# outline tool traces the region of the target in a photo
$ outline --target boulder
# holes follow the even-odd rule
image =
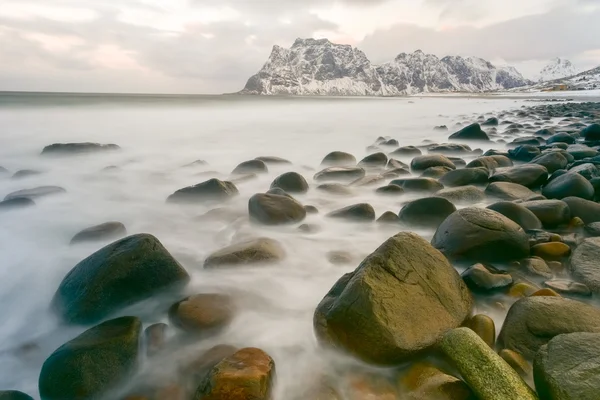
[[[444,334],[439,344],[440,350],[452,363],[475,394],[479,400],[498,400],[502,399],[537,400],[537,396],[523,380],[515,370],[511,367],[499,356],[471,329],[462,327],[451,330]]]
[[[275,179],[272,183],[270,187],[273,188],[279,188],[289,193],[305,193],[308,191],[309,187],[307,182],[303,176],[296,172],[288,172],[281,175]]]
[[[206,376],[198,387],[194,396],[194,400],[270,400],[272,396],[272,387],[275,377],[275,364],[272,358],[262,350],[255,348],[244,348],[225,358],[208,371]]]
[[[502,200],[524,200],[532,198],[537,195],[528,188],[522,185],[514,183],[506,182],[495,182],[489,184],[486,188],[485,192],[488,197],[496,198]]]
[[[283,260],[286,254],[281,244],[273,239],[265,238],[258,238],[231,245],[215,252],[209,255],[204,263],[204,268],[208,269],[219,268],[225,266],[240,266],[252,264],[267,264],[277,262]]]
[[[407,170],[409,167],[406,163],[402,162],[402,161],[391,158],[390,158],[386,167],[389,170],[399,170],[403,169]],[[411,172],[407,171],[408,175],[409,174]]]
[[[461,140],[484,141],[489,141],[488,135],[482,130],[480,124],[474,123],[452,134],[449,138],[451,140]]]
[[[459,153],[462,154],[467,153],[471,153],[472,149],[467,145],[463,144],[449,143],[445,143],[443,144],[437,144],[431,145],[427,147],[429,153],[432,154],[438,153],[439,154],[455,154]]]
[[[5,211],[14,209],[25,208],[30,207],[35,205],[35,202],[29,198],[25,197],[17,197],[11,199],[0,201],[0,211]]]
[[[306,211],[301,203],[290,197],[276,194],[265,194],[259,193],[250,198],[248,204],[248,209],[251,220],[266,225],[274,225],[293,224],[298,223],[305,219],[306,215]]]
[[[569,270],[572,276],[589,287],[591,291],[596,294],[600,294],[600,269],[598,265],[600,258],[600,238],[596,237],[586,239],[576,248],[571,257],[569,265]]]
[[[417,235],[403,232],[389,239],[363,261],[354,272],[346,274],[335,284],[316,309],[314,322],[317,338],[322,342],[353,354],[365,361],[377,364],[398,364],[433,346],[445,331],[461,325],[469,316],[473,302],[469,291],[454,268],[442,254]]]
[[[446,199],[454,203],[459,204],[470,204],[482,202],[486,199],[486,195],[484,191],[477,187],[470,185],[468,186],[456,187],[439,190],[436,194],[437,197],[441,197]]]
[[[261,157],[256,157],[255,160],[258,160],[263,162],[268,165],[269,164],[278,165],[287,164],[291,164],[290,160],[285,159],[275,156],[259,156]]]
[[[421,150],[418,148],[414,146],[404,146],[395,150],[389,154],[390,157],[403,156],[411,156],[415,155],[418,156],[422,154]]]
[[[487,315],[483,314],[477,314],[471,318],[466,322],[465,326],[472,330],[489,346],[493,349],[495,344],[495,340],[496,332],[495,323],[493,319]]]
[[[541,399],[566,400],[576,399],[581,400],[597,400],[600,392],[600,341],[600,333],[571,333],[556,336],[545,345],[541,347],[534,360],[533,368],[535,387]]]
[[[600,175],[598,168],[595,164],[591,163],[582,163],[577,165],[577,164],[573,163],[568,172],[573,173],[577,173],[581,175],[585,178],[589,180],[596,178]],[[565,169],[565,171],[561,175],[567,172]]]
[[[208,293],[203,293],[188,297],[174,304],[169,310],[169,319],[174,325],[183,330],[190,333],[204,334],[216,332],[229,325],[235,314],[235,305],[233,299],[229,296],[224,294]]]
[[[433,167],[430,167],[423,171],[423,173],[419,176],[422,177],[427,177],[431,178],[438,179],[442,177],[447,173],[452,170],[451,168],[444,166],[437,166]]]
[[[11,193],[5,196],[4,200],[10,200],[18,198],[25,198],[34,199],[38,198],[67,192],[64,188],[56,186],[41,186],[35,188],[19,190]]]
[[[398,215],[391,211],[386,211],[378,218],[376,222],[382,224],[396,224],[400,223],[400,219],[399,219]]]
[[[28,177],[42,174],[44,172],[36,170],[31,170],[25,169],[27,170],[20,170],[16,172],[13,174],[12,179],[19,179]]]
[[[343,166],[347,166],[356,165],[357,160],[353,155],[345,152],[338,151],[334,151],[325,156],[321,163],[321,165]]]
[[[359,167],[329,167],[319,172],[314,176],[314,180],[319,181],[333,181],[350,182],[360,178],[364,177],[366,173],[364,169]]]
[[[406,192],[415,192],[434,193],[444,188],[443,185],[436,180],[432,178],[408,178],[406,179],[398,179],[391,181],[391,184],[397,185],[402,187]]]
[[[558,293],[569,296],[579,296],[588,297],[592,295],[591,289],[584,284],[564,279],[555,279],[544,282],[544,285],[549,288]]]
[[[596,222],[600,222],[600,204],[592,201],[583,199],[578,197],[566,197],[562,199],[569,207],[572,217],[577,217],[581,219],[584,223],[589,224]]]
[[[490,270],[482,264],[475,264],[463,272],[462,277],[468,287],[474,292],[487,293],[504,289],[513,284],[513,279],[511,275],[494,269]]]
[[[564,202],[560,200],[537,200],[533,201],[527,201],[520,204],[526,208],[538,217],[538,218],[542,223],[544,227],[553,228],[561,225],[568,224],[571,218],[571,213],[568,205]]]
[[[542,193],[545,197],[552,199],[561,199],[572,196],[590,200],[594,197],[594,188],[589,181],[579,174],[575,173],[567,173],[556,178],[551,181],[543,188]]]
[[[104,322],[86,331],[55,350],[44,363],[41,370],[39,380],[39,389],[42,400],[87,399],[100,398],[110,391],[118,384],[130,378],[133,371],[137,364],[138,350],[140,345],[141,321],[135,317],[122,317]]]
[[[168,197],[167,201],[177,203],[192,203],[206,201],[223,201],[238,195],[240,193],[234,183],[214,178],[193,186],[191,186],[178,190]]]
[[[379,144],[383,146],[397,147],[399,144],[398,140],[394,139],[387,139],[385,140],[380,142]]]
[[[520,145],[515,148],[508,151],[510,158],[518,161],[529,162],[541,154],[541,152],[537,146],[527,145]]]
[[[546,142],[548,145],[556,143],[560,143],[573,144],[575,143],[575,138],[569,134],[565,132],[560,132],[549,137]]]
[[[504,167],[509,167],[513,165],[512,161],[507,157],[503,155],[491,155],[489,156],[485,156],[479,157],[474,160],[470,162],[465,166],[468,168],[476,168],[480,167],[485,168],[489,171],[492,172],[499,168]]]
[[[548,171],[544,166],[536,164],[525,164],[517,166],[498,171],[490,177],[489,182],[505,182],[516,183],[531,188],[536,188],[546,183],[548,176]]]
[[[426,197],[409,202],[401,209],[398,215],[401,223],[413,226],[431,228],[436,228],[451,214],[456,211],[456,207],[448,200],[440,197]]]
[[[521,260],[521,263],[523,268],[531,275],[548,279],[552,278],[554,275],[553,271],[543,259],[539,257],[532,257]]]
[[[255,159],[253,160],[244,161],[235,167],[231,174],[234,175],[257,174],[262,173],[268,173],[268,168],[266,163],[260,160]]]
[[[154,236],[147,234],[136,234],[119,240],[102,248],[77,264],[64,278],[53,298],[53,305],[63,319],[69,322],[81,324],[94,323],[127,306],[150,297],[169,288],[186,284],[190,276]]]
[[[592,124],[581,130],[580,135],[582,137],[587,141],[600,141],[600,124],[594,123],[596,124]]]
[[[317,189],[326,192],[330,194],[341,195],[347,196],[348,195],[352,195],[353,193],[352,189],[344,185],[337,183],[325,183],[318,186],[317,185]]]
[[[567,153],[571,155],[576,160],[581,160],[587,158],[594,157],[598,155],[598,150],[581,144],[574,144],[576,145],[571,145],[566,149]]]
[[[438,228],[431,242],[433,246],[439,250],[450,259],[464,259],[479,262],[496,262],[516,260],[529,255],[529,245],[527,235],[521,227],[503,215],[491,210],[471,207],[458,210],[449,216]]]
[[[0,391],[0,400],[34,400],[32,397],[22,392],[13,390],[8,390],[6,391]]]
[[[489,177],[489,173],[487,169],[479,167],[480,168],[466,168],[449,171],[438,180],[446,187],[455,187],[467,185],[484,185],[488,183]]]
[[[374,221],[376,216],[373,208],[370,204],[366,203],[361,203],[342,208],[327,214],[327,217],[339,219],[344,219],[352,221],[361,222],[369,222]]]
[[[542,223],[535,214],[520,204],[506,201],[501,201],[486,207],[501,214],[513,221],[523,228],[525,231],[535,229],[542,229]]]
[[[146,345],[146,353],[148,357],[152,357],[157,354],[165,348],[166,343],[166,339],[168,327],[165,323],[156,323],[147,327],[144,331],[144,337]]]
[[[411,400],[427,400],[431,399],[440,400],[472,400],[474,395],[466,383],[456,377],[446,374],[437,367],[427,362],[417,362],[412,364],[407,372],[402,378],[400,382],[402,387],[408,393],[408,397],[402,397],[402,399]],[[394,400],[399,397],[393,397]]]
[[[489,118],[480,125],[483,126],[497,126],[499,125],[499,121],[498,118],[494,117],[491,117]]]
[[[367,175],[363,177],[353,181],[348,184],[348,186],[360,187],[361,186],[372,186],[379,183],[385,179],[386,178],[382,175]]]
[[[362,159],[357,166],[368,168],[385,168],[388,162],[388,158],[382,151],[377,153],[371,154]]]
[[[570,248],[567,244],[560,242],[551,242],[547,243],[542,243],[534,245],[531,249],[531,253],[534,255],[544,259],[545,260],[558,260],[568,256],[571,252]]]
[[[429,154],[415,157],[411,162],[411,170],[415,172],[421,172],[431,167],[435,167],[442,166],[447,167],[452,170],[456,169],[456,166],[452,162],[452,161],[445,156],[438,154]]]
[[[90,241],[109,240],[125,236],[127,233],[126,227],[120,222],[112,221],[84,229],[75,235],[71,240],[71,244]]]
[[[376,189],[376,193],[380,194],[389,195],[395,195],[393,196],[401,195],[405,193],[404,189],[401,186],[393,184],[390,184]]]
[[[564,155],[559,152],[553,151],[554,152],[544,153],[537,157],[532,160],[531,162],[545,167],[550,174],[558,170],[567,168],[568,161]]]
[[[516,138],[511,142],[507,145],[512,146],[527,145],[538,146],[541,144],[539,139],[537,137],[533,136],[527,136],[523,137],[520,137]]]
[[[551,297],[537,296],[522,298],[512,305],[507,315],[498,338],[498,343],[501,348],[506,348],[518,352],[528,359],[532,359],[537,351],[552,338],[560,334],[578,332],[600,332],[600,309],[584,303],[562,297]]]
[[[104,144],[85,142],[83,143],[57,143],[44,147],[41,153],[43,155],[66,155],[86,153],[118,150],[121,148],[115,144]]]

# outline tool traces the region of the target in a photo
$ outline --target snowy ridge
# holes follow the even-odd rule
[[[560,58],[555,58],[547,65],[541,70],[539,77],[539,82],[546,82],[554,80],[573,76],[577,74],[576,70],[572,63],[568,60]]]
[[[393,60],[380,65],[373,65],[362,51],[347,45],[332,44],[328,39],[297,39],[290,49],[274,46],[271,55],[260,71],[249,79],[241,94],[276,95],[339,95],[362,96],[393,96],[432,92],[480,92],[504,90],[530,84],[514,67],[496,67],[489,62],[480,58],[472,57],[448,56],[441,59],[418,50],[411,54],[401,53]]]

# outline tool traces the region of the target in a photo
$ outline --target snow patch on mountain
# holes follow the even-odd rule
[[[561,58],[555,58],[541,70],[538,78],[539,82],[546,82],[555,80],[576,75],[577,71],[573,64],[568,60]]]

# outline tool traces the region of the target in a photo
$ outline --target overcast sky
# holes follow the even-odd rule
[[[249,76],[255,73],[267,59],[274,44],[289,47],[297,37],[326,37],[335,42],[358,46],[375,63],[391,60],[400,52],[411,52],[418,49],[438,55],[472,55],[485,58],[496,64],[513,64],[526,76],[532,77],[553,57],[566,57],[582,70],[600,65],[600,0],[0,0],[0,90],[196,93],[220,93],[241,90]]]

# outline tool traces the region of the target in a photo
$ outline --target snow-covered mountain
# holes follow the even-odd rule
[[[298,95],[346,95],[391,96],[430,92],[479,92],[503,90],[529,84],[517,70],[511,67],[496,67],[487,61],[476,57],[447,56],[441,59],[418,50],[411,54],[401,53],[392,61],[379,65],[373,65],[362,51],[347,45],[332,44],[328,39],[297,39],[290,49],[274,46],[271,55],[260,71],[249,79],[241,93],[246,94],[277,95],[283,94]]]
[[[548,64],[542,69],[539,75],[539,82],[543,82],[552,81],[558,79],[572,76],[578,73],[572,63],[568,60],[561,58],[555,58]]]

